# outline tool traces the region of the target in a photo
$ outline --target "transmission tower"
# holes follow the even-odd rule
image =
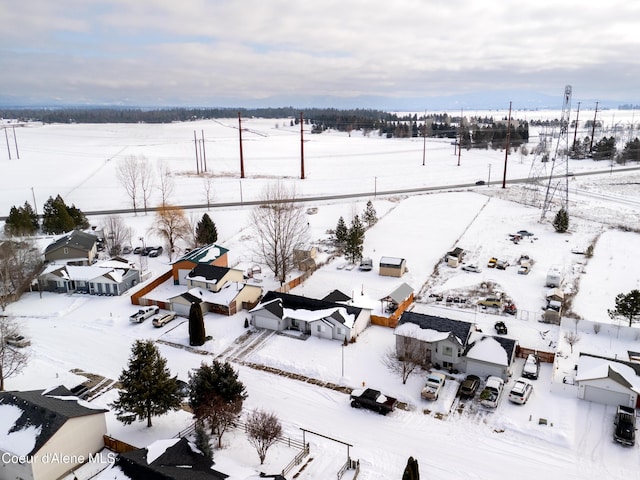
[[[560,121],[560,129],[556,145],[554,157],[552,158],[551,165],[540,222],[544,220],[546,214],[554,203],[554,196],[556,203],[560,202],[560,207],[564,209],[568,215],[568,184],[569,176],[568,163],[569,145],[568,140],[570,111],[571,107],[572,87],[567,85],[564,91],[562,114]]]

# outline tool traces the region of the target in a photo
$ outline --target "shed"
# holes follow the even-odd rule
[[[405,259],[401,258],[393,257],[381,257],[379,265],[379,275],[384,276],[401,277],[407,270],[406,263]]]

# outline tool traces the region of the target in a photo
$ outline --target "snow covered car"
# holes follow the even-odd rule
[[[489,376],[485,387],[482,391],[480,395],[480,401],[483,406],[487,408],[496,408],[498,404],[504,388],[504,381],[502,378],[494,376]]]
[[[533,386],[529,380],[522,378],[516,379],[516,381],[510,391],[508,397],[511,402],[519,404],[525,404],[531,395],[533,390]]]
[[[522,373],[522,377],[535,380],[539,377],[540,363],[539,358],[533,354],[529,354],[525,362]]]
[[[626,446],[633,446],[635,443],[636,419],[635,410],[630,407],[619,405],[617,409],[614,421],[614,441]]]
[[[31,345],[31,342],[22,335],[13,334],[15,335],[7,335],[5,338],[5,343],[8,345],[19,348],[23,348]]]
[[[465,271],[477,273],[480,273],[481,271],[480,267],[474,264],[466,264],[462,266],[462,270]]]
[[[442,389],[446,382],[446,377],[443,373],[434,372],[430,373],[422,390],[421,391],[421,397],[426,400],[437,400]]]

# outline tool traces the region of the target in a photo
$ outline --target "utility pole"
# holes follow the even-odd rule
[[[194,129],[194,143],[195,151],[196,167],[196,171],[199,176],[200,171],[199,168],[199,161],[198,148],[198,144],[196,132]]]
[[[5,126],[4,130],[6,142],[9,158],[10,161],[11,159],[11,154],[9,144],[7,130]]]
[[[598,106],[598,102],[596,102],[596,105],[594,114],[594,118],[592,128],[590,143],[589,152],[591,155],[593,148],[593,142],[595,133],[596,119]]]
[[[305,179],[304,162],[304,149],[303,128],[303,112],[300,112],[300,130],[301,152],[301,179]]]
[[[31,187],[33,199],[34,204],[34,208],[36,217],[38,216],[38,213],[36,201],[34,189],[35,188]]]
[[[461,153],[462,137],[462,131],[463,115],[463,111],[461,108],[461,112],[459,126],[459,130],[458,151],[458,161],[457,166],[460,166]]]
[[[19,154],[18,148],[17,139],[15,131],[15,127],[16,126],[12,125],[12,130],[14,138],[14,145],[15,143],[16,153],[17,159],[20,159]]]
[[[425,109],[425,112],[423,126],[423,152],[422,165],[425,166],[426,156],[426,132],[427,126],[426,128],[427,117],[427,113]]]
[[[574,132],[573,146],[575,147],[576,143],[577,135],[578,121],[579,117],[580,103],[582,102],[578,102],[577,108],[576,119],[575,125]]]
[[[511,120],[511,116],[512,102],[510,102],[509,112],[508,116],[507,131],[506,141],[505,156],[502,187],[503,189],[506,188],[506,182],[507,162],[510,146],[510,140]]]
[[[204,136],[204,132],[205,131],[201,130],[202,140],[202,152],[203,156],[204,172],[208,171],[207,170],[206,159],[205,140]]]
[[[244,165],[243,155],[242,134],[241,117],[241,113],[239,110],[238,114],[239,130],[239,136],[240,158],[240,179],[245,178]]]

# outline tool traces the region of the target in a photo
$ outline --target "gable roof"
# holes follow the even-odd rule
[[[406,283],[403,283],[385,297],[380,300],[390,300],[398,304],[402,303],[405,300],[414,292],[413,288]]]
[[[330,302],[345,302],[351,300],[351,297],[337,289],[334,289],[334,290],[325,296],[322,300]]]
[[[45,255],[49,253],[64,247],[70,247],[81,250],[90,251],[97,241],[97,236],[77,230],[73,230],[73,231],[61,237],[49,245],[45,249]]]
[[[579,382],[584,381],[608,378],[619,384],[640,394],[640,377],[638,374],[638,365],[631,362],[626,362],[599,356],[581,353],[578,360],[576,380]]]
[[[228,252],[230,250],[215,244],[211,244],[197,248],[187,253],[173,262],[173,264],[184,261],[188,261],[197,264],[207,264],[211,263],[215,260]]]
[[[158,479],[169,480],[226,480],[227,475],[211,468],[214,463],[199,452],[184,438],[158,441],[145,448],[122,453],[118,457],[117,464],[126,475],[132,480],[154,480]]]
[[[345,309],[348,314],[358,317],[361,313],[363,309],[358,307],[322,300],[285,293],[273,291],[269,291],[264,296],[261,302],[262,305],[275,299],[279,299],[283,302],[281,307],[294,310],[323,310],[335,308],[337,307]]]
[[[508,366],[512,363],[515,352],[516,345],[516,341],[506,337],[483,335],[481,334],[469,343],[463,355],[468,358],[504,366]]]
[[[21,411],[14,415],[15,419],[6,432],[0,431],[0,444],[4,448],[16,448],[11,438],[12,435],[30,430],[34,437],[33,446],[29,452],[15,452],[20,454],[29,455],[34,454],[55,435],[58,430],[70,419],[91,415],[102,414],[108,410],[90,408],[81,403],[69,390],[63,387],[59,387],[48,391],[40,390],[17,392],[19,391],[0,392],[0,417],[4,417],[9,410],[17,408]]]
[[[216,282],[222,279],[231,269],[226,267],[222,267],[208,264],[209,263],[199,263],[187,274],[187,278],[194,279],[197,277],[201,277],[209,282],[215,281]]]
[[[463,346],[466,345],[471,331],[472,324],[467,322],[413,312],[406,311],[401,315],[396,328],[396,334],[402,335],[403,330],[402,326],[406,324],[411,324],[416,325],[423,330],[431,330],[447,334],[451,333],[457,338]]]

